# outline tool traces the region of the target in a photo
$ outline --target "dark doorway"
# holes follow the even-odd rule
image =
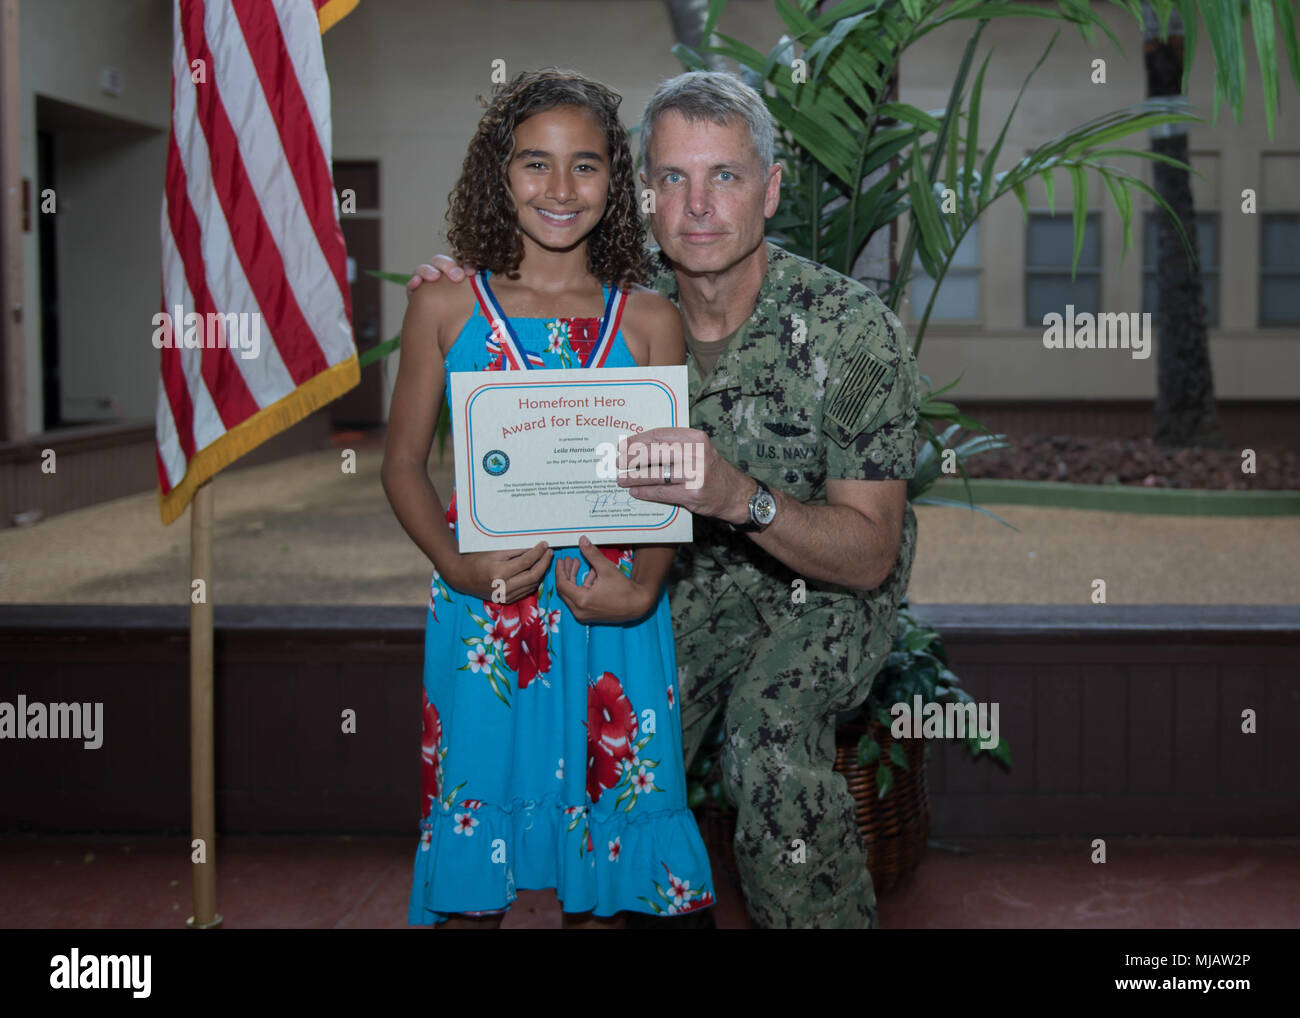
[[[365,270],[380,268],[381,249],[378,183],[378,164],[374,161],[337,161],[333,164],[335,187],[342,205],[349,189],[355,195],[355,213],[341,208],[340,220],[347,250],[351,291],[354,337],[359,356],[385,340],[381,322],[381,286],[388,285],[366,274]],[[359,385],[331,403],[330,421],[334,427],[368,429],[382,426],[382,359],[362,368]]]

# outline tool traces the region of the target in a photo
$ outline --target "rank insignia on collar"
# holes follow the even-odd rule
[[[849,360],[839,383],[829,393],[823,416],[823,432],[843,448],[868,426],[879,411],[889,392],[888,384],[895,371],[888,363],[866,350],[858,350]]]

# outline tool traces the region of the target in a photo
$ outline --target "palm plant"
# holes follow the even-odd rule
[[[1169,212],[1164,199],[1139,177],[1108,160],[1129,155],[1174,162],[1165,156],[1114,146],[1123,137],[1160,125],[1195,120],[1177,100],[1149,100],[1120,109],[1059,134],[1005,170],[995,172],[1005,138],[1026,88],[1053,50],[1055,35],[1025,78],[1014,104],[982,160],[977,158],[984,82],[991,51],[970,80],[978,40],[991,19],[1001,17],[1049,16],[1074,24],[1090,39],[1093,29],[1111,30],[1085,3],[1068,2],[1059,7],[963,0],[849,0],[820,15],[814,0],[774,0],[789,31],[765,54],[715,29],[726,0],[713,0],[702,34],[712,44],[695,49],[679,42],[673,51],[688,69],[707,69],[709,57],[735,60],[742,76],[761,94],[780,129],[779,151],[784,165],[782,203],[768,228],[786,248],[850,276],[874,235],[905,215],[910,223],[896,271],[881,292],[882,300],[897,313],[911,275],[914,254],[935,283],[914,331],[914,352],[919,353],[935,298],[960,243],[977,219],[998,199],[1014,193],[1028,215],[1027,183],[1039,178],[1054,211],[1054,171],[1064,170],[1073,183],[1074,264],[1077,268],[1088,208],[1088,172],[1102,178],[1124,222],[1124,252],[1131,245],[1132,192],[1141,190]],[[944,110],[930,112],[897,100],[892,86],[905,51],[934,30],[959,20],[975,20]],[[988,430],[939,395],[955,386],[924,392],[920,409],[921,432],[936,461],[951,447],[964,479],[966,456],[1004,445],[1000,435],[975,445],[948,446],[955,424],[974,431]],[[1189,250],[1191,246],[1179,223],[1178,230]],[[935,425],[948,426],[942,440]]]
[[[1112,160],[1137,157],[1190,173],[1187,163],[1156,151],[1125,147],[1122,140],[1153,128],[1197,121],[1181,97],[1153,98],[1118,109],[1060,133],[1006,169],[996,169],[1008,131],[1027,86],[1052,52],[1056,34],[1029,71],[1007,116],[982,159],[978,157],[985,75],[991,51],[970,78],[983,29],[994,19],[1036,17],[1075,26],[1089,43],[1098,28],[1122,51],[1119,41],[1088,0],[1028,4],[994,0],[845,0],[822,14],[818,0],[773,0],[788,30],[766,54],[716,29],[727,0],[712,0],[699,31],[705,45],[676,44],[673,51],[687,69],[708,69],[727,58],[760,94],[780,127],[779,153],[784,166],[782,202],[768,229],[788,249],[851,276],[873,237],[905,216],[909,225],[896,269],[881,288],[881,298],[897,313],[911,277],[914,257],[935,283],[913,330],[914,351],[919,354],[937,295],[960,243],[980,216],[997,200],[1013,193],[1028,216],[1027,185],[1037,178],[1054,213],[1056,172],[1062,170],[1072,185],[1073,269],[1077,269],[1087,219],[1089,176],[1101,178],[1124,227],[1122,257],[1132,245],[1133,193],[1144,193],[1165,212],[1193,264],[1196,256],[1184,225],[1161,193]],[[1224,97],[1240,120],[1246,74],[1241,10],[1248,9],[1258,51],[1270,137],[1276,111],[1279,34],[1300,87],[1300,55],[1292,4],[1249,0],[1147,0],[1165,34],[1173,9],[1181,16],[1188,45],[1182,80],[1185,89],[1199,25],[1203,20],[1215,57],[1215,115]],[[907,49],[932,32],[956,21],[974,21],[944,109],[928,112],[896,98],[897,73]],[[935,424],[987,430],[938,395],[952,386],[922,395],[920,430],[937,457],[944,452]],[[1143,24],[1143,0],[1109,0],[1130,13]],[[965,478],[964,458],[976,451],[967,447],[956,463]]]

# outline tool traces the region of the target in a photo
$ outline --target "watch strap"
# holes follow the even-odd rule
[[[728,525],[733,532],[742,533],[747,533],[758,532],[766,528],[762,525],[758,525],[752,518],[741,524],[733,524],[728,521]],[[753,478],[758,486],[758,489],[750,500],[751,507],[754,498],[765,492],[770,497],[772,496],[771,489],[758,478]]]

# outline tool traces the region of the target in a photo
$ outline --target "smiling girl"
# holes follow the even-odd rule
[[[448,239],[457,260],[480,267],[469,288],[445,281],[420,287],[408,303],[382,473],[384,489],[404,530],[435,565],[426,620],[421,834],[408,913],[410,924],[498,925],[520,889],[556,888],[567,925],[618,925],[620,910],[677,915],[714,904],[708,858],[686,800],[674,650],[664,580],[675,551],[671,546],[549,548],[463,554],[457,550],[455,492],[446,507],[427,474],[427,463],[450,372],[682,364],[685,341],[674,305],[641,286],[648,270],[627,136],[617,117],[620,96],[575,72],[548,70],[522,74],[495,92],[472,140],[448,209]],[[492,598],[497,580],[504,581],[504,600]]]

